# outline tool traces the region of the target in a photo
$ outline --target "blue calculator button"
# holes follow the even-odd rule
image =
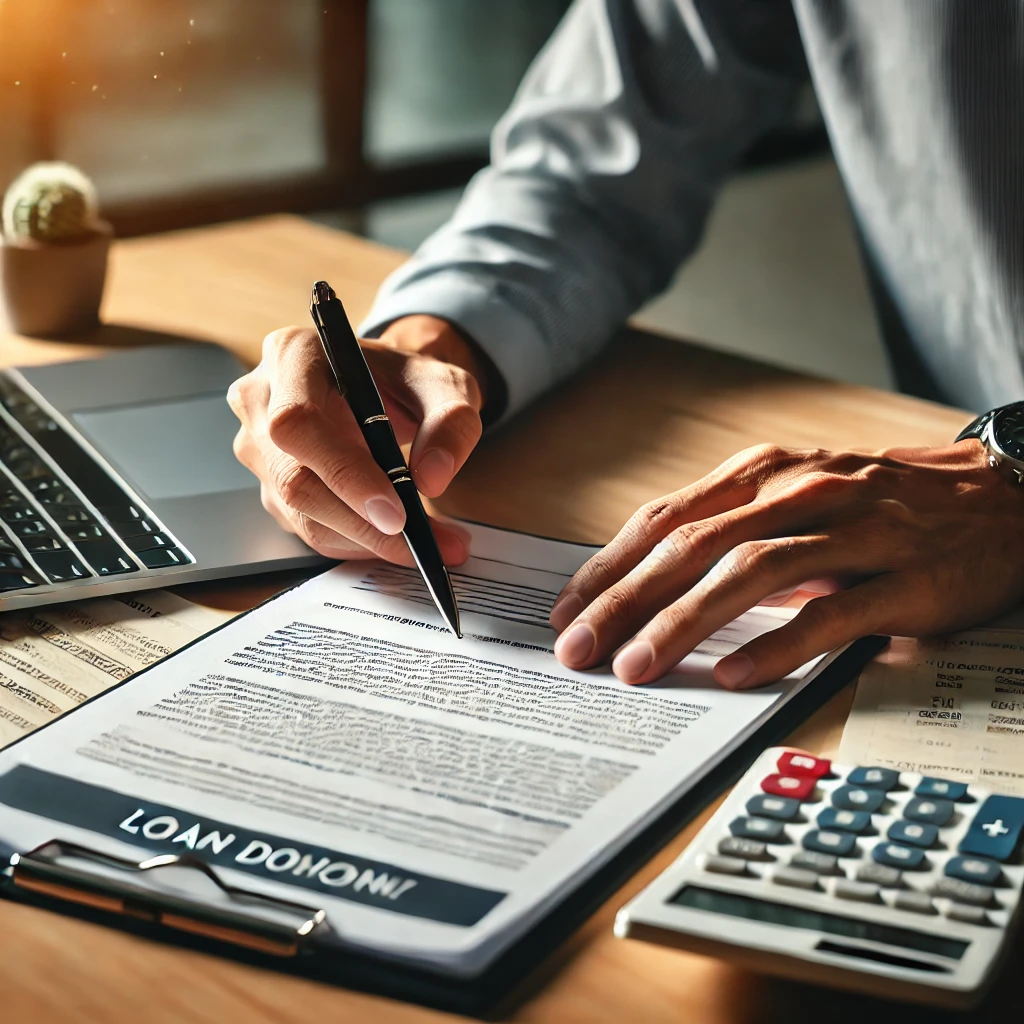
[[[952,801],[947,799],[914,797],[909,801],[904,809],[904,817],[913,821],[932,824],[938,827],[944,826],[953,815],[954,807]],[[1024,801],[1020,802],[1024,805]]]
[[[819,827],[823,829],[835,829],[860,834],[868,830],[871,826],[871,815],[865,811],[855,811],[840,809],[833,807],[826,807],[819,814],[816,820]]]
[[[934,778],[924,777],[914,791],[915,796],[922,797],[936,797],[955,801],[962,799],[966,796],[968,787],[966,783]]]
[[[814,830],[805,834],[802,841],[803,847],[807,850],[815,852],[831,854],[842,857],[851,855],[855,850],[856,838],[852,833],[836,831]]]
[[[832,803],[834,807],[844,810],[864,811],[870,814],[878,811],[885,800],[885,792],[878,789],[870,789],[846,785],[836,788],[832,795]]]
[[[857,767],[850,772],[846,780],[850,785],[887,791],[896,786],[899,780],[899,774],[896,770],[876,767]]]
[[[905,846],[894,842],[884,842],[876,845],[872,852],[873,861],[886,866],[902,869],[914,869],[920,867],[925,858],[923,849]]]
[[[965,854],[975,854],[999,861],[1006,861],[1012,857],[1024,825],[1024,799],[1000,795],[995,795],[987,798],[976,813],[964,838],[959,845],[959,852]]]
[[[938,826],[928,823],[903,820],[898,820],[891,825],[887,833],[887,838],[896,842],[924,848],[932,847],[938,836]]]
[[[785,834],[782,821],[756,817],[742,817],[733,820],[729,827],[732,836],[758,840],[762,842],[789,842],[789,838]]]
[[[997,884],[1002,876],[1002,868],[998,862],[976,857],[952,857],[945,866],[945,876],[977,884],[992,886]]]
[[[797,816],[800,809],[800,802],[792,798],[775,796],[767,794],[759,794],[749,799],[746,805],[747,814],[785,821],[793,821]]]

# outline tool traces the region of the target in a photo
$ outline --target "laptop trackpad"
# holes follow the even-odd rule
[[[238,428],[238,422],[227,405],[222,393],[180,400],[113,407],[71,413],[70,418],[80,431],[127,481],[145,496],[157,500],[252,488],[257,486],[256,478],[237,462],[232,452],[232,440]]]

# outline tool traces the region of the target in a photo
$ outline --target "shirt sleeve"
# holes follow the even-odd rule
[[[697,247],[714,193],[739,156],[792,109],[804,68],[791,8],[782,0],[576,0],[557,31],[538,56],[492,136],[491,164],[471,181],[453,217],[385,282],[361,331],[372,338],[401,316],[419,313],[445,318],[482,347],[505,380],[508,398],[505,416],[513,413],[589,359],[642,303],[665,288],[678,265]]]

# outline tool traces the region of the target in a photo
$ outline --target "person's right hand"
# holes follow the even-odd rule
[[[261,363],[230,386],[226,400],[242,424],[233,443],[236,457],[260,479],[263,505],[282,527],[299,535],[309,546],[327,557],[338,559],[379,557],[409,566],[414,565],[403,536],[404,508],[385,474],[373,461],[348,404],[338,393],[316,331],[291,327],[273,332],[264,339]],[[442,494],[480,439],[484,378],[471,345],[445,321],[429,316],[409,316],[393,322],[379,339],[360,342],[400,445],[413,442],[408,466],[419,491],[430,498]],[[431,521],[445,563],[458,565],[468,557],[468,538],[459,528]]]

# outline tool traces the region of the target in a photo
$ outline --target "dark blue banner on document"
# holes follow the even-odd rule
[[[343,852],[305,844],[196,815],[185,810],[154,803],[23,765],[0,776],[0,803],[148,849],[169,853],[194,854],[212,865],[231,868],[396,913],[459,926],[473,926],[504,898],[504,893],[437,878]]]

